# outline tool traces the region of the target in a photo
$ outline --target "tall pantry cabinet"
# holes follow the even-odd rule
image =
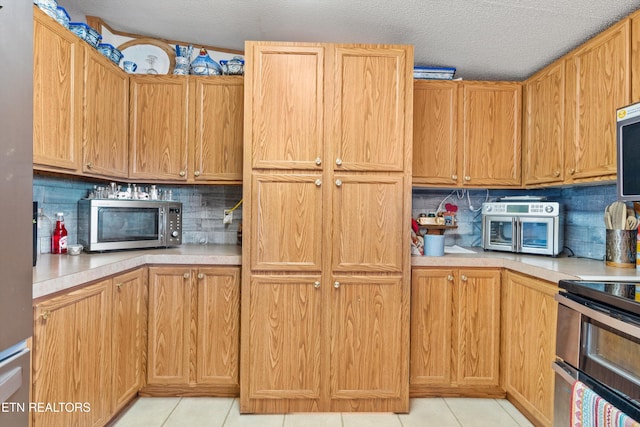
[[[408,398],[411,181],[413,50],[411,46],[246,42],[245,99],[244,205],[249,219],[243,244],[241,327],[241,412],[343,411],[408,411]]]

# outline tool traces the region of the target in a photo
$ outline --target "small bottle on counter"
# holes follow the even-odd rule
[[[56,214],[56,223],[54,229],[52,233],[52,237],[51,252],[54,254],[67,254],[67,232],[66,228],[64,224],[64,220],[63,213],[60,212]]]

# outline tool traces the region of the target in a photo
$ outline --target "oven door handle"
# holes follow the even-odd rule
[[[556,294],[555,299],[557,302],[576,311],[589,318],[599,322],[615,330],[620,331],[636,338],[640,340],[640,327],[625,321],[612,317],[607,313],[584,305],[570,299],[560,294]]]

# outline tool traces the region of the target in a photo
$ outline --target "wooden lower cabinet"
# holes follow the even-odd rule
[[[207,395],[212,396],[237,396],[239,391],[239,339],[240,267],[213,267],[199,268],[188,266],[149,267],[149,303],[147,383],[140,393],[144,395],[169,396]]]
[[[414,397],[446,396],[504,397],[505,393],[500,384],[500,343],[501,271],[494,269],[466,268],[462,269],[431,268],[415,268],[412,273],[411,315],[410,395]]]
[[[503,357],[505,384],[508,399],[536,425],[551,426],[553,422],[554,374],[551,367],[555,357],[555,346],[557,315],[557,304],[554,297],[558,290],[557,285],[543,280],[508,271],[505,275],[505,281],[503,289],[504,308],[503,319],[504,342]]]
[[[144,322],[146,314],[146,269],[142,268],[102,280],[94,284],[36,303],[35,308],[32,387],[32,401],[45,405],[50,404],[55,406],[48,410],[32,411],[33,426],[103,426],[114,415],[135,397],[143,382]]]
[[[32,387],[32,401],[39,404],[61,406],[50,410],[31,411],[33,426],[100,426],[107,422],[111,414],[111,340],[112,336],[111,315],[112,282],[110,278],[100,282],[36,304],[35,309]],[[81,404],[80,410],[68,410],[67,405]]]

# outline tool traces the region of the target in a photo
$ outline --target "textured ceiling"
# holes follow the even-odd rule
[[[410,44],[415,46],[415,65],[449,66],[457,68],[456,77],[493,80],[522,80],[636,9],[640,8],[640,0],[336,0],[58,0],[71,13],[72,21],[83,20],[85,15],[101,17],[113,30],[240,50],[244,50],[244,40],[302,41]]]

